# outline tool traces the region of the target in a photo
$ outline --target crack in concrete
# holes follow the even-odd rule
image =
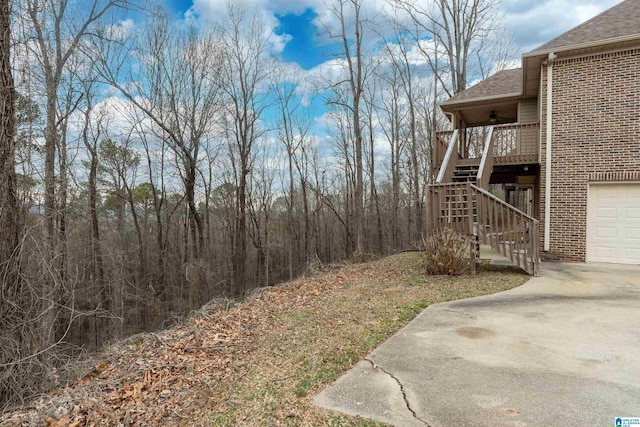
[[[430,427],[430,425],[424,420],[419,417],[416,412],[412,408],[408,399],[404,386],[400,380],[390,372],[386,370],[381,366],[376,364],[371,360],[367,358],[364,358],[365,361],[369,362],[374,370],[379,369],[393,379],[398,384],[406,406],[411,413],[414,418],[424,424],[425,426]]]

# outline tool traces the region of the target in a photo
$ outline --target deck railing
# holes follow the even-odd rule
[[[497,125],[493,126],[493,133],[494,143],[493,152],[496,164],[508,164],[539,163],[539,123],[513,124]],[[489,130],[491,126],[484,126],[480,127],[472,127],[459,130],[458,154],[461,159],[477,159],[481,158]],[[439,167],[442,163],[447,146],[454,131],[436,132],[434,151],[435,166]]]
[[[495,141],[494,146],[494,155],[497,164],[504,163],[537,163],[539,160],[539,123],[501,125],[494,128]]]
[[[429,185],[428,226],[429,231],[433,233],[444,228],[450,228],[469,236],[477,236],[480,241],[490,246],[512,261],[519,267],[533,275],[539,275],[539,245],[538,240],[539,224],[537,220],[471,183]]]

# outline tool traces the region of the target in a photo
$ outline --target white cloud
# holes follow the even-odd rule
[[[292,37],[287,34],[276,35],[275,30],[279,26],[279,21],[275,15],[275,11],[268,0],[240,0],[242,1],[230,0],[225,1],[217,0],[194,0],[193,5],[185,14],[185,19],[193,20],[197,19],[206,25],[225,25],[228,21],[231,9],[237,12],[242,10],[246,15],[243,24],[243,31],[251,31],[250,25],[254,15],[257,19],[254,21],[262,27],[257,29],[262,32],[263,37],[268,40],[269,52],[272,55],[277,55],[281,53]]]
[[[513,32],[515,44],[524,52],[531,50],[619,2],[619,0],[584,0],[579,3],[572,0],[503,0],[500,4],[500,11],[505,14],[504,24]],[[275,14],[301,14],[307,9],[313,9],[317,15],[313,22],[319,30],[319,44],[330,43],[329,33],[337,34],[340,30],[340,24],[332,10],[336,2],[331,0],[229,0],[235,5],[244,4],[250,10],[258,11],[266,33],[271,35],[272,53],[280,53],[290,39],[288,35],[276,36],[272,31],[279,25]],[[184,15],[190,17],[197,16],[204,21],[221,23],[226,14],[229,1],[219,0],[194,0],[192,8]],[[376,22],[382,29],[383,34],[390,35],[392,30],[384,21],[395,13],[390,0],[363,0],[361,10],[361,17]],[[352,20],[352,11],[347,3],[346,12],[347,24]],[[416,5],[428,8],[429,0],[415,0]],[[374,43],[374,38],[370,33],[365,41]]]
[[[117,24],[109,26],[107,30],[107,33],[110,38],[119,41],[123,41],[127,39],[132,33],[135,28],[135,24],[133,19],[129,18],[124,20],[119,21]]]
[[[513,31],[516,44],[525,52],[532,50],[587,20],[618,3],[620,0],[583,0],[579,4],[572,0],[548,0],[544,1],[526,0],[503,0],[502,8],[505,12],[505,25]]]

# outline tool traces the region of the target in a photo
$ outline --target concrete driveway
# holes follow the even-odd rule
[[[640,267],[605,264],[544,264],[540,275],[518,288],[498,294],[430,306],[408,325],[315,398],[315,404],[325,408],[401,426],[614,426],[615,417],[640,417]]]

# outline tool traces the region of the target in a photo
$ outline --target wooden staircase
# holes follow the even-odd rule
[[[457,156],[458,132],[454,131],[444,158],[435,184],[428,186],[428,228],[430,232],[436,232],[444,228],[451,228],[480,242],[490,246],[529,274],[538,276],[539,272],[539,246],[538,239],[539,221],[484,190],[488,185],[494,162],[493,137],[493,129],[490,128],[481,159],[461,159]]]
[[[538,220],[526,214],[470,182],[459,183],[438,184],[429,186],[429,213],[428,223],[430,231],[436,231],[445,228],[450,228],[490,246],[529,274],[537,276],[539,272]]]
[[[459,160],[458,163],[453,171],[452,181],[456,183],[465,182],[470,182],[474,183],[476,182],[479,169],[479,162],[475,161],[471,158],[472,161]]]

